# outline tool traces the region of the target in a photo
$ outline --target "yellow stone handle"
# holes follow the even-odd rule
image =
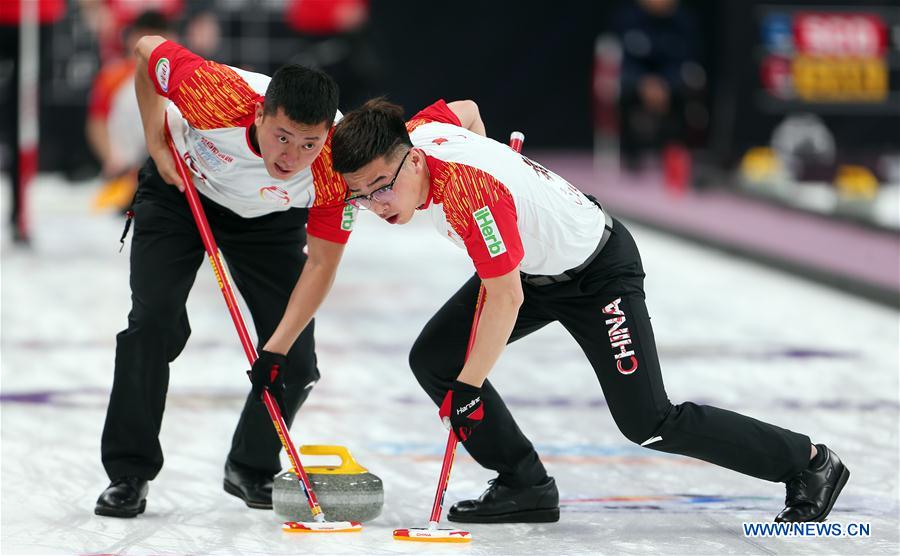
[[[367,473],[367,469],[358,464],[346,447],[335,445],[303,445],[298,449],[302,455],[321,456],[335,456],[339,457],[341,461],[339,466],[322,466],[306,467],[306,470],[311,473],[322,474],[358,474]]]

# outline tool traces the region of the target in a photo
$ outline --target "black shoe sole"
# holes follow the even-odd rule
[[[555,508],[528,510],[507,513],[487,515],[470,515],[448,514],[447,519],[454,522],[461,523],[547,523],[559,521],[560,512],[559,507]]]
[[[827,505],[823,512],[815,518],[809,521],[817,522],[821,522],[825,520],[831,511],[839,495],[849,479],[850,474],[849,469],[845,466],[838,481]]]
[[[113,507],[97,505],[94,511],[95,515],[105,516],[106,517],[129,518],[133,518],[140,514],[144,513],[146,506],[146,499],[140,502],[139,507],[135,510],[128,510],[113,508]]]
[[[245,497],[240,488],[227,480],[223,480],[224,491],[242,500],[249,507],[253,509],[272,509],[273,507],[272,503],[259,502],[248,500]]]

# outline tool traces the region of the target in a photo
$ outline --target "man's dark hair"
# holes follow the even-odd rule
[[[330,76],[323,72],[295,64],[280,67],[272,77],[267,89],[263,106],[265,116],[276,114],[279,108],[294,122],[310,125],[317,125],[325,122],[329,128],[333,124],[338,106],[339,94],[338,86]]]
[[[368,101],[363,106],[346,114],[336,127],[332,139],[332,159],[334,169],[340,173],[350,173],[358,170],[377,158],[403,150],[412,146],[404,121],[402,107],[389,102],[382,96]]]
[[[169,24],[165,15],[158,11],[152,10],[148,10],[139,14],[130,25],[128,29],[129,32],[139,30],[143,32],[154,32],[160,34],[169,32]]]

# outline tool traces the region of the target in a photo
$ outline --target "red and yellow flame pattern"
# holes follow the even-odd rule
[[[460,237],[466,237],[466,231],[472,222],[472,213],[485,206],[492,206],[501,198],[511,196],[509,190],[498,180],[483,170],[462,163],[448,162],[433,158],[430,165],[433,202],[444,204],[444,211],[448,222]]]
[[[263,98],[242,78],[230,67],[206,60],[188,76],[181,83],[170,95],[190,125],[199,130],[233,127],[246,127],[252,123],[257,102],[262,102]]]

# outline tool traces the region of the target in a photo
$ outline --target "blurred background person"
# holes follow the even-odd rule
[[[291,45],[295,53],[290,61],[325,71],[341,84],[342,106],[349,109],[360,105],[375,92],[374,85],[380,74],[378,59],[371,47],[368,35],[371,10],[369,0],[287,0],[284,17],[286,25],[296,36]]]
[[[219,59],[223,58],[222,27],[220,19],[216,12],[217,7],[214,0],[196,0],[191,2],[185,7],[182,23],[179,28],[181,37],[186,48],[207,59]]]
[[[639,0],[618,10],[613,19],[613,28],[620,41],[622,50],[619,105],[621,162],[625,169],[633,171],[640,168],[643,155],[648,151],[656,153],[666,148],[664,162],[667,167],[675,161],[674,156],[685,156],[685,108],[688,98],[697,93],[698,80],[693,76],[702,71],[699,66],[698,23],[692,12],[679,4],[678,0]]]
[[[101,176],[106,182],[94,201],[95,208],[112,208],[123,210],[130,206],[136,187],[138,170],[146,159],[147,154],[134,87],[134,75],[136,62],[133,51],[138,40],[144,35],[160,35],[171,38],[166,17],[158,11],[147,11],[138,15],[125,32],[123,55],[104,62],[95,78],[90,94],[86,127],[86,135],[92,151],[101,165]]]
[[[96,36],[99,54],[101,62],[118,59],[124,55],[130,57],[127,46],[128,39],[126,31],[131,28],[140,16],[149,11],[157,12],[169,21],[174,21],[185,8],[185,0],[78,0],[80,13],[88,27]]]

